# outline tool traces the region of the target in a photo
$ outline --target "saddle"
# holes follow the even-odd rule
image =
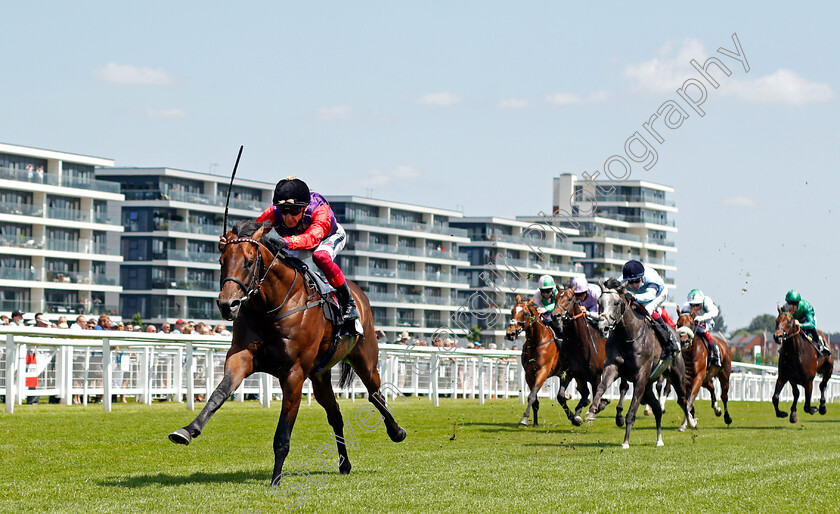
[[[317,294],[323,301],[322,310],[327,321],[331,323],[334,327],[341,327],[343,323],[343,317],[340,305],[335,294],[335,289],[320,275],[310,270],[305,262],[296,257],[290,256],[286,256],[286,262],[289,266],[297,271],[304,279],[309,295],[307,299],[307,304],[314,300]]]

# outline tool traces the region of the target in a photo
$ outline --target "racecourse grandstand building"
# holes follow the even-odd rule
[[[69,316],[80,312],[87,315],[117,314],[118,297],[122,289],[117,279],[122,258],[119,251],[119,236],[123,229],[120,223],[119,210],[123,197],[117,184],[94,179],[94,168],[113,166],[114,162],[109,159],[0,143],[0,284],[0,311],[22,310],[28,318],[37,312],[43,312],[53,319],[63,315]]]
[[[554,178],[552,216],[524,217],[520,219],[549,221],[560,226],[575,228],[580,233],[569,240],[579,244],[586,256],[575,260],[583,266],[586,276],[590,278],[601,278],[621,275],[623,264],[630,259],[637,259],[657,270],[672,291],[676,286],[674,274],[677,268],[672,256],[677,250],[675,243],[670,237],[677,232],[674,216],[679,211],[670,196],[674,190],[670,187],[645,181],[581,181],[573,174],[565,174]]]
[[[118,312],[129,318],[139,312],[144,320],[155,324],[180,318],[207,322],[218,321],[220,317],[215,301],[219,291],[219,237],[223,232],[223,222],[229,177],[165,168],[99,168],[97,178],[119,189],[125,198],[122,208],[122,224],[125,230],[122,236],[121,251],[124,261],[119,275],[123,290]],[[274,184],[237,179],[231,192],[228,227],[242,219],[255,219],[271,202]]]
[[[396,341],[404,331],[412,338],[431,340],[437,332],[443,340],[450,330],[460,337],[464,333],[454,323],[454,316],[460,305],[458,292],[467,289],[466,278],[458,274],[458,268],[469,264],[458,248],[469,242],[466,229],[456,228],[456,221],[464,216],[460,212],[353,196],[330,196],[328,199],[339,221],[347,232],[347,244],[337,260],[347,278],[357,283],[367,294],[370,300],[375,326],[384,331],[390,341]]]
[[[518,294],[524,299],[531,297],[537,288],[537,279],[544,274],[551,275],[558,284],[568,283],[572,276],[583,276],[583,267],[573,261],[586,257],[581,247],[570,242],[569,238],[578,234],[577,230],[544,223],[531,222],[493,217],[466,217],[450,223],[454,226],[466,230],[470,242],[461,246],[461,256],[469,263],[460,268],[460,273],[470,287],[459,293],[459,305],[465,307],[458,315],[463,317],[462,324],[480,328],[482,345],[494,344],[501,349],[516,343],[507,342],[504,338],[512,307]]]

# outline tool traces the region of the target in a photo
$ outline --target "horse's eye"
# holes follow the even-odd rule
[[[247,269],[251,268],[253,264],[254,260],[252,259],[247,259],[245,262],[244,267]]]

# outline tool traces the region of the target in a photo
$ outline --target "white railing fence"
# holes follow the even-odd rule
[[[193,410],[199,397],[208,397],[222,378],[225,357],[231,338],[212,336],[176,335],[30,328],[26,327],[1,327],[0,332],[7,342],[0,350],[0,395],[5,395],[5,411],[10,413],[30,397],[53,397],[63,404],[86,403],[92,398],[101,402],[106,412],[112,409],[112,396],[134,396],[138,402],[149,404],[156,399],[186,403],[188,409]],[[401,395],[426,397],[436,406],[441,397],[476,399],[482,404],[488,399],[518,397],[524,404],[528,391],[519,351],[423,347],[380,344],[379,369],[383,391],[390,399]],[[776,368],[745,363],[733,363],[729,395],[731,401],[770,401],[775,387]],[[245,380],[234,394],[234,400],[242,401],[249,397],[258,398],[266,408],[282,396],[278,379],[258,372]],[[336,371],[333,380],[336,391],[345,398],[358,399],[368,394],[357,376],[347,390],[338,392]],[[539,397],[557,398],[560,379],[553,377],[542,386]],[[827,389],[828,402],[840,400],[840,376],[834,374]],[[792,401],[792,390],[787,384],[782,393],[782,401]],[[311,384],[307,381],[303,389],[310,404],[313,398]],[[618,382],[608,390],[607,398],[618,398]],[[579,397],[573,381],[567,392],[573,400]],[[709,399],[708,391],[702,390],[700,399]],[[818,398],[816,381],[813,394]]]

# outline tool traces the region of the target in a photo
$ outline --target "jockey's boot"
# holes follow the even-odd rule
[[[560,351],[563,341],[562,337],[563,333],[562,325],[558,325],[555,319],[552,318],[548,324],[552,331],[554,335],[554,341],[556,345],[558,353]]]
[[[653,323],[653,328],[662,347],[662,352],[660,362],[653,367],[649,379],[652,380],[657,379],[670,365],[675,357],[680,351],[680,347],[675,337],[664,320],[661,317]]]
[[[721,357],[720,350],[713,340],[709,331],[705,331],[703,335],[707,342],[710,353],[711,365],[720,368],[722,367]]]
[[[814,340],[817,344],[818,350],[823,356],[828,356],[832,354],[830,349],[823,340],[823,338],[819,336],[819,332],[815,329],[811,329],[813,330],[809,330],[810,335]]]
[[[355,301],[346,282],[335,289],[341,303],[342,310],[344,321],[349,321],[358,319],[359,315]]]

